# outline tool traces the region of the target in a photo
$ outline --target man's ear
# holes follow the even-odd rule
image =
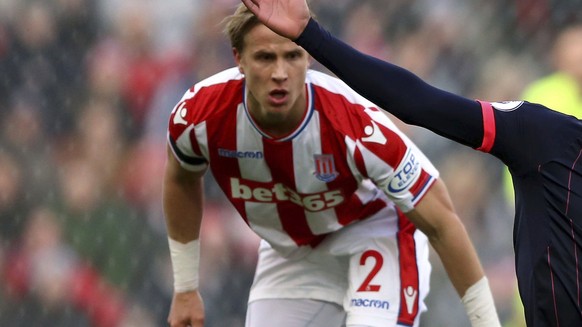
[[[244,71],[241,64],[241,54],[236,48],[232,48],[232,51],[235,62],[238,67],[240,73],[244,75]]]

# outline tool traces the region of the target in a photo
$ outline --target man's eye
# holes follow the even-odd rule
[[[298,53],[293,52],[295,53],[290,53],[288,56],[289,59],[296,59],[301,57],[301,55],[302,54]]]
[[[257,60],[263,61],[267,61],[271,59],[273,57],[267,54],[262,54],[257,56]]]

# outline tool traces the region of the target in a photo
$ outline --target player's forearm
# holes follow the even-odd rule
[[[163,187],[163,209],[167,228],[168,236],[174,240],[183,243],[198,239],[199,235],[203,209],[203,178],[195,173],[184,170],[180,165],[168,147],[167,152],[168,159],[164,176]]]
[[[500,326],[492,295],[476,252],[464,227],[455,212],[444,183],[440,180],[436,180],[434,184],[414,210],[406,214],[416,226],[427,235],[432,246],[438,254],[449,277],[460,297],[473,327],[493,327]]]
[[[461,298],[461,301],[469,318],[472,327],[495,327],[500,325],[492,294],[475,250],[463,225],[459,222],[456,224],[450,224],[446,231],[438,232],[439,236],[431,239],[431,244],[438,254],[453,285]]]
[[[324,65],[359,93],[405,122],[427,128],[443,136],[477,149],[481,145],[483,130],[481,111],[477,102],[434,88],[410,72],[402,68],[360,52],[336,38],[323,28],[315,21],[311,19],[302,34],[294,41],[304,48],[317,60]]]
[[[456,214],[445,184],[441,179],[437,179],[414,209],[406,214],[416,227],[426,234],[432,246],[438,254],[458,294],[462,297],[467,289],[483,276],[483,271],[476,252],[462,223]]]
[[[199,286],[200,247],[199,234],[202,212],[202,186],[200,181],[190,182],[176,179],[171,173],[166,175],[164,183],[164,195],[163,199],[166,222],[168,234],[168,242],[174,278],[174,292],[181,293],[197,290]]]
[[[468,288],[484,277],[484,273],[475,250],[471,242],[463,225],[460,223],[452,223],[442,230],[434,234],[429,236],[430,243],[437,253],[455,289],[461,298],[464,296]]]
[[[450,280],[460,297],[472,327],[499,327],[501,326],[487,278],[485,276],[477,255],[462,224],[459,223],[454,226],[449,226],[447,231],[440,231],[429,237],[431,244],[439,256],[447,273]]]
[[[166,180],[164,183],[163,204],[168,236],[173,239],[182,243],[188,242],[198,238],[199,234],[202,216],[202,187],[201,183],[188,184],[184,182],[174,182]]]
[[[163,194],[163,203],[168,235],[168,242],[174,278],[174,293],[181,293],[198,290],[199,282],[200,249],[199,234],[202,217],[203,199],[203,190],[202,177],[196,174],[183,169],[168,149],[168,160],[164,177]]]

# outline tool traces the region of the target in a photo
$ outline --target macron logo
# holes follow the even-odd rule
[[[262,159],[264,156],[262,152],[258,151],[238,151],[219,148],[218,151],[219,156],[230,158],[245,158],[258,159]]]
[[[409,286],[403,289],[403,293],[405,300],[408,314],[412,314],[413,312],[416,297],[418,293],[412,286]]]
[[[377,143],[382,145],[386,145],[387,140],[374,121],[371,121],[372,125],[369,125],[365,127],[364,132],[366,136],[362,138],[362,141],[366,142],[370,142]]]
[[[173,118],[173,122],[175,125],[180,124],[187,125],[185,118],[187,114],[187,108],[185,108],[186,102],[182,102],[178,108],[177,108]]]

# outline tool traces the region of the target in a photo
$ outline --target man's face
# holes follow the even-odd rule
[[[310,62],[307,52],[293,42],[276,34],[261,24],[251,29],[244,39],[245,44],[243,52],[234,51],[235,59],[240,71],[245,75],[248,97],[248,106],[253,117],[261,127],[274,134],[283,134],[293,129],[303,116],[306,106],[305,76]]]

